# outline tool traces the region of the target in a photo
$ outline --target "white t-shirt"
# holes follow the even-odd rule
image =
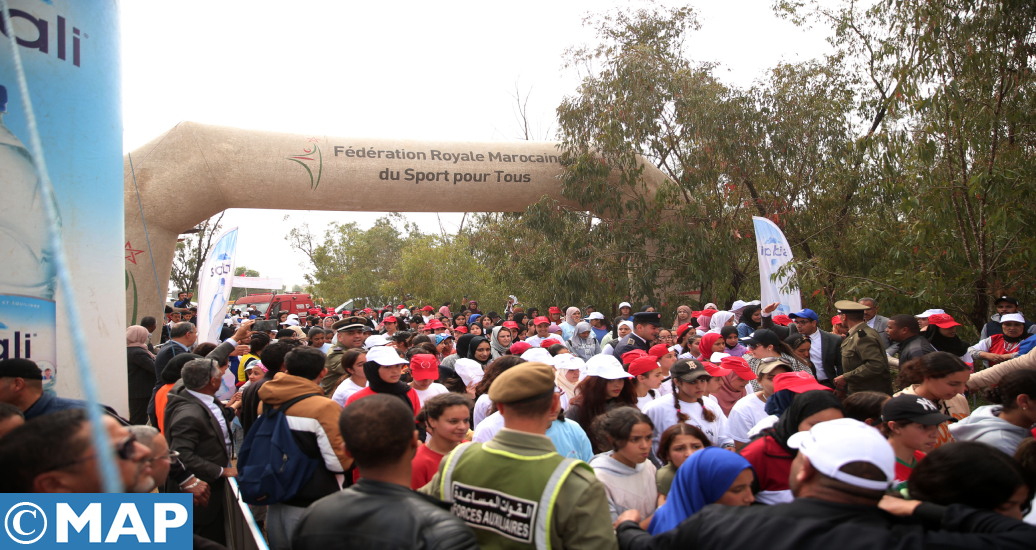
[[[559,344],[563,344],[563,342],[560,335],[551,334],[546,338],[541,338],[535,335],[530,337],[524,341],[533,347],[541,347],[542,342],[545,340],[553,339]]]
[[[444,385],[434,382],[425,390],[419,390],[415,388],[413,389],[418,396],[420,405],[423,407],[427,400],[437,395],[448,393],[450,392]]]
[[[492,402],[489,398],[488,393],[478,396],[473,408],[473,429],[475,428],[487,417],[492,406]]]
[[[681,412],[689,416],[685,422],[695,426],[702,430],[714,446],[720,447],[733,445],[733,440],[729,435],[727,427],[727,419],[719,405],[709,399],[703,399],[704,406],[710,410],[715,416],[715,420],[711,422],[705,420],[702,415],[702,405],[680,401]],[[661,435],[665,430],[677,423],[678,419],[673,397],[661,399],[656,399],[647,405],[643,411],[652,421],[655,427],[653,433],[653,449],[656,453]]]
[[[484,419],[473,432],[472,442],[485,442],[490,440],[495,436],[498,431],[504,427],[504,418],[499,412],[495,412]]]
[[[341,406],[344,407],[348,398],[355,393],[367,386],[367,383],[363,386],[358,386],[350,378],[346,378],[338,387],[331,398]]]
[[[651,402],[656,399],[656,397],[652,397],[650,393],[649,393],[642,397],[638,397],[637,407],[643,412],[646,406]],[[655,390],[657,397],[658,395],[657,390]]]
[[[768,416],[765,411],[765,402],[758,397],[756,393],[750,393],[736,402],[732,408],[728,420],[728,427],[730,435],[736,442],[747,443],[751,441],[748,432],[760,421]]]

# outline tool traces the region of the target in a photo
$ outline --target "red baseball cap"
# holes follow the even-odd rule
[[[542,340],[540,344],[540,348],[548,348],[553,345],[558,344],[562,344],[561,340],[554,338],[547,338]]]
[[[533,323],[534,325],[545,324],[551,324],[551,322],[548,317],[543,316],[539,316],[534,319]]]
[[[741,357],[727,356],[722,359],[720,364],[722,368],[727,369],[736,374],[741,378],[748,381],[755,380],[757,377],[756,373],[751,369],[746,360]]]
[[[662,344],[656,344],[649,349],[648,354],[653,357],[657,360],[669,353],[668,347]]]
[[[723,377],[734,371],[726,369],[716,365],[710,362],[701,362],[710,376],[715,378],[719,377]]]
[[[556,307],[550,307],[548,310],[549,313],[561,313],[561,312],[560,308]]]
[[[403,305],[398,305],[397,308],[399,310],[405,309],[405,306]]]
[[[809,372],[802,371],[791,372],[778,374],[774,379],[774,392],[786,389],[793,391],[795,393],[802,393],[815,390],[821,390],[834,391],[832,388],[819,384],[816,380]]]
[[[414,380],[421,380],[436,379],[439,377],[438,368],[438,363],[435,356],[430,354],[418,354],[413,356],[410,362],[410,370]]]
[[[347,310],[345,310],[341,312],[343,315],[351,315],[351,311]]]
[[[383,323],[397,323],[398,321],[396,317],[394,316],[388,316],[384,318]]]
[[[512,321],[505,321],[502,325],[502,327],[510,329],[519,329],[518,324]]]
[[[649,355],[644,351],[639,349],[635,349],[624,353],[621,357],[621,361],[624,365],[631,364],[635,359]]]
[[[519,341],[510,345],[509,349],[512,355],[520,355],[532,347],[531,345],[523,341]]]
[[[693,327],[690,323],[686,323],[678,327],[677,332],[677,340],[682,339],[687,331],[693,329]],[[700,312],[695,312],[699,314],[693,316],[695,317],[700,316]]]
[[[434,308],[432,306],[428,305],[426,305],[423,309],[422,307],[422,311],[430,311],[428,312],[434,311]]]
[[[641,375],[656,369],[661,368],[653,356],[645,355],[635,358],[629,365],[628,373],[634,376]]]
[[[942,328],[950,328],[956,326],[961,326],[960,323],[955,322],[951,315],[947,314],[934,314],[929,316],[928,320],[929,324]]]
[[[441,329],[446,327],[437,319],[432,319],[427,323],[425,328],[429,330]]]
[[[842,323],[841,316],[837,315],[831,318],[831,320],[832,326],[841,324]]]
[[[367,313],[372,313],[372,309],[370,308],[364,308],[363,311]]]
[[[790,316],[784,315],[777,315],[773,317],[773,322],[781,326],[787,326],[791,324],[792,320]]]
[[[710,317],[714,315],[720,311],[713,309],[707,309],[702,311],[700,315],[704,315],[705,316]]]
[[[457,332],[464,334],[468,333],[468,328],[464,326],[461,326],[454,329]]]

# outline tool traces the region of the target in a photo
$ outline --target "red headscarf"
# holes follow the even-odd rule
[[[721,339],[721,335],[716,333],[706,333],[699,342],[699,348],[700,356],[702,361],[708,361],[711,357],[713,352],[712,347],[717,340]]]

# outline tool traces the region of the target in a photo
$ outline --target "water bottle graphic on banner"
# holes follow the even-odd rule
[[[34,361],[42,370],[44,390],[53,393],[56,380],[55,293],[56,279],[48,234],[43,192],[31,155],[21,141],[3,123],[8,97],[7,88],[0,84],[0,215],[0,340],[0,359],[24,358]]]

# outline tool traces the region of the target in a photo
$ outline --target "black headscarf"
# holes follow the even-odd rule
[[[774,427],[764,431],[765,435],[770,435],[786,450],[793,456],[797,456],[797,449],[788,448],[787,441],[792,435],[798,432],[798,428],[802,421],[810,416],[825,410],[833,408],[843,411],[843,407],[841,402],[832,391],[824,390],[814,390],[802,393],[795,397],[791,404],[781,415]]]
[[[725,326],[721,328],[720,333],[721,337],[724,342],[725,349],[733,349],[725,343],[728,336],[732,334],[737,336],[737,328],[733,326]],[[739,344],[735,344],[734,348],[735,347]]]
[[[520,313],[515,313],[513,317],[513,321],[521,327],[522,326],[523,326],[526,315],[524,312],[518,312]]]
[[[372,361],[366,361],[363,366],[363,370],[368,382],[370,389],[376,393],[381,393],[399,396],[407,405],[413,411],[413,405],[407,395],[411,388],[410,386],[401,380],[394,383],[388,383],[381,379],[379,371],[381,365]]]
[[[491,348],[492,350],[492,345],[488,339],[482,336],[474,336],[469,343],[466,358],[474,360],[484,366],[488,363],[492,356],[485,361],[480,361],[475,358],[475,352],[478,346],[483,342],[490,343]]]
[[[169,360],[163,369],[161,376],[162,381],[166,384],[175,384],[181,377],[182,368],[191,360],[204,358],[202,356],[191,353],[181,353]]]
[[[752,319],[754,312],[761,310],[761,306],[753,304],[745,307],[742,311],[740,317],[740,322],[750,327],[754,330],[760,328],[760,323],[754,322]]]
[[[477,336],[470,334],[464,334],[456,339],[455,348],[456,353],[459,358],[466,358],[467,356],[470,341]]]
[[[958,335],[951,338],[942,335],[938,327],[934,325],[929,325],[928,330],[922,332],[936,350],[950,353],[959,357],[965,355],[969,347]]]

